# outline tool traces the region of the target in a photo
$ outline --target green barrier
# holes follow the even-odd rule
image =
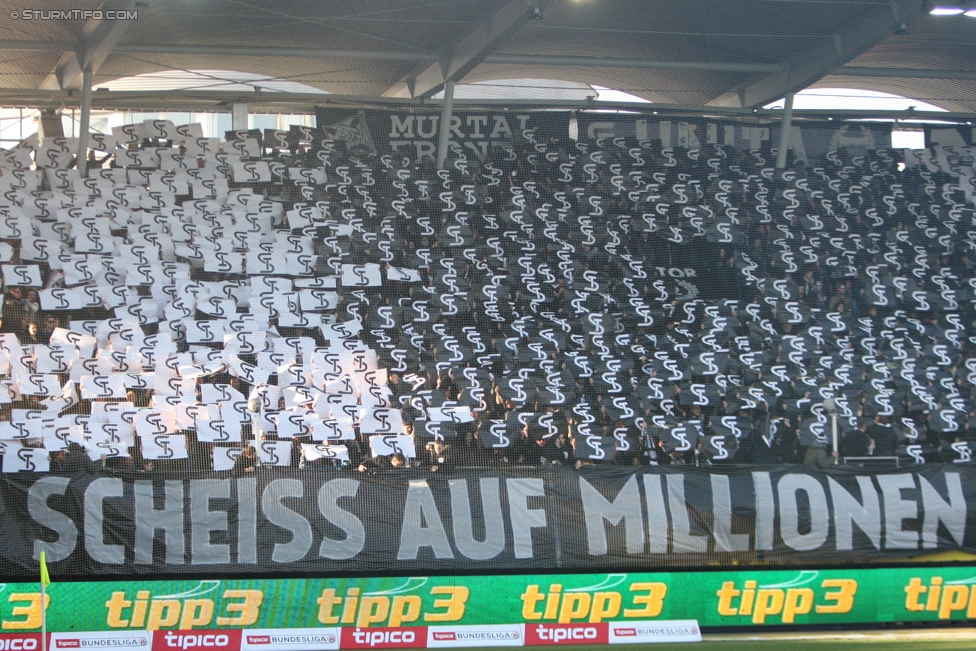
[[[49,586],[48,631],[81,631],[234,628],[310,628],[320,626],[414,626],[452,624],[473,625],[515,623],[696,619],[705,627],[845,624],[976,619],[976,566],[822,570],[752,570],[683,572],[345,579],[193,580],[54,583]],[[9,583],[0,592],[0,625],[4,632],[35,631],[40,629],[40,597],[38,584]]]

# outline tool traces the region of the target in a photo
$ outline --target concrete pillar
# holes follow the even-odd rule
[[[232,130],[244,130],[248,129],[248,105],[245,103],[234,103],[232,106]]]
[[[91,96],[92,90],[92,71],[89,66],[83,71],[82,80],[81,106],[76,167],[82,177],[87,177],[87,167],[88,145],[90,126]]]
[[[440,129],[437,153],[437,170],[443,169],[446,160],[450,135],[450,123],[452,118],[452,114],[455,82],[448,80],[445,85],[444,94],[440,124]]]
[[[781,169],[785,168],[787,154],[787,150],[790,140],[790,135],[792,115],[794,99],[794,93],[787,93],[785,97],[783,115],[781,123],[781,129],[778,153],[777,152],[776,168]]]

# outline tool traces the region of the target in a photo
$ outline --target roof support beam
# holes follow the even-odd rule
[[[541,17],[553,0],[509,0],[500,10],[492,15],[483,17],[476,28],[458,43],[443,50],[435,63],[425,66],[419,66],[382,94],[387,97],[414,98],[431,96],[440,90],[448,80],[458,82],[475,67],[530,20]]]
[[[233,102],[247,102],[250,113],[311,113],[317,105],[351,108],[412,108],[430,111],[442,109],[442,100],[387,98],[372,96],[307,93],[239,93],[223,91],[178,90],[174,91],[97,91],[92,93],[92,110],[147,111],[169,110],[230,113]],[[780,120],[783,110],[635,102],[609,102],[592,100],[492,100],[454,99],[454,110],[488,110],[506,107],[512,110],[531,110],[554,109],[591,111],[598,110],[625,110],[651,115],[660,115],[661,119],[676,116],[703,116],[708,119]],[[975,112],[826,110],[794,109],[793,121],[801,120],[852,119],[966,121],[976,120]],[[53,91],[0,88],[0,107],[71,108],[80,106],[78,91]]]
[[[285,57],[364,60],[373,61],[399,61],[425,63],[437,62],[437,56],[430,54],[411,52],[345,50],[273,47],[227,46],[188,45],[141,44],[126,44],[117,46],[114,51],[120,53],[164,54],[187,55],[251,57]]]
[[[344,50],[271,47],[145,44],[117,44],[112,51],[116,53],[161,54],[206,56],[261,57],[283,57],[415,62],[420,63],[438,63],[437,55],[411,52]],[[707,70],[744,73],[771,73],[784,71],[787,66],[776,64],[638,59],[577,56],[496,55],[484,56],[483,63],[507,65],[541,65],[557,67],[585,67],[688,70]],[[55,51],[72,50],[76,45],[70,42],[50,41],[0,40],[0,50]]]
[[[535,65],[561,67],[585,67],[686,70],[708,70],[724,72],[753,73],[774,73],[786,71],[786,66],[779,64],[736,63],[726,62],[623,59],[605,57],[511,55],[489,55],[484,59],[484,63],[493,64],[524,65]]]
[[[74,49],[76,43],[68,41],[45,41],[23,40],[15,40],[5,39],[0,41],[0,50],[50,51],[69,51]]]
[[[924,13],[924,0],[891,0],[891,3],[872,5],[858,18],[845,25],[835,33],[832,40],[800,52],[790,58],[788,70],[754,80],[731,90],[713,99],[709,104],[720,106],[760,107],[785,96],[789,92],[796,92],[809,86],[850,60],[894,34],[906,24],[911,22]]]
[[[976,71],[954,70],[936,70],[905,68],[884,68],[844,66],[831,71],[830,76],[840,76],[884,78],[931,79],[976,80]]]
[[[54,70],[42,84],[42,88],[48,90],[80,88],[82,83],[83,71],[91,70],[94,74],[111,52],[113,48],[128,28],[131,21],[125,20],[101,20],[91,19],[84,27],[80,37],[73,50],[65,52]],[[103,12],[114,11],[129,11],[135,7],[136,0],[106,0],[97,8]]]
[[[346,50],[269,47],[145,44],[124,44],[113,47],[112,52],[119,53],[249,57],[284,57],[432,63],[439,61],[435,55],[412,52]],[[657,60],[575,56],[495,55],[487,55],[482,61],[487,64],[644,69],[681,70],[706,70],[737,73],[782,73],[790,70],[787,64],[741,63],[734,62]],[[961,70],[937,70],[918,68],[893,68],[841,66],[826,74],[834,76],[975,80],[976,72]],[[0,50],[41,51],[73,51],[76,43],[60,41],[0,40]]]

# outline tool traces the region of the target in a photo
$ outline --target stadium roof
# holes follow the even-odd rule
[[[254,0],[104,0],[74,0],[70,3],[9,0],[3,20],[0,41],[0,104],[33,105],[80,87],[84,65],[92,67],[94,88],[115,79],[168,70],[235,70],[300,84],[345,97],[430,98],[450,79],[462,83],[508,79],[546,79],[609,86],[662,104],[758,108],[789,93],[813,86],[858,88],[909,96],[957,112],[976,112],[976,17],[931,15],[924,0],[696,0],[692,1],[572,0],[281,0],[271,3]],[[44,12],[68,9],[137,12],[137,17],[123,20],[45,19]]]

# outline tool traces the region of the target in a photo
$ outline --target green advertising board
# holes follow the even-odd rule
[[[671,620],[697,619],[703,627],[849,624],[976,619],[976,566],[809,570],[740,570],[684,572],[338,579],[252,579],[54,583],[49,586],[48,631],[88,631],[241,628],[305,628],[347,626],[416,626],[575,622]],[[40,629],[40,595],[37,583],[8,583],[0,590],[0,625],[4,632],[35,631]]]

